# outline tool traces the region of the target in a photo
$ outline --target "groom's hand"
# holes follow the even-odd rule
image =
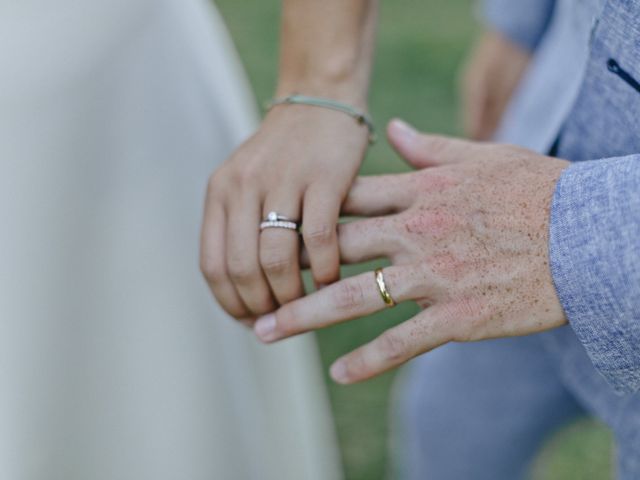
[[[395,302],[415,301],[425,309],[413,318],[383,333],[380,337],[339,359],[330,370],[333,378],[340,383],[351,383],[372,377],[449,341],[471,341],[490,338],[530,334],[563,325],[566,321],[552,282],[548,253],[549,210],[556,182],[568,162],[544,156],[515,146],[475,143],[456,139],[420,134],[401,122],[393,121],[388,132],[391,143],[413,166],[423,169],[407,174],[358,178],[344,203],[343,213],[368,218],[341,225],[339,231],[339,244],[343,263],[354,263],[381,257],[390,258],[392,265],[383,271],[386,288]],[[367,315],[386,307],[374,274],[369,272],[336,283],[308,296],[284,305],[273,314],[260,318],[255,326],[256,335],[267,342]]]

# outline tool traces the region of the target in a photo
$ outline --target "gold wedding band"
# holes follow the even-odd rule
[[[392,297],[386,286],[382,269],[379,268],[374,271],[377,287],[384,302],[388,307],[392,307],[396,305],[396,303]]]

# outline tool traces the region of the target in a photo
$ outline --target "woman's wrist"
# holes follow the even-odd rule
[[[277,87],[274,98],[283,98],[292,95],[298,94],[329,99],[347,104],[357,109],[368,112],[368,91],[367,87],[362,85],[363,82],[353,80],[331,81],[317,78],[312,80],[290,79],[281,79]]]
[[[328,0],[321,2],[310,0],[284,0],[278,87],[275,93],[275,97],[284,97],[295,94],[320,97],[348,104],[366,112],[368,91],[373,54],[377,13],[377,0],[354,0],[347,2],[339,0]]]
[[[330,110],[337,111],[349,116],[358,124],[366,127],[369,133],[369,144],[375,143],[376,138],[375,127],[369,115],[364,111],[346,103],[337,101],[329,98],[296,94],[290,96],[275,98],[268,102],[265,107],[269,110],[278,106],[287,105],[303,105]]]

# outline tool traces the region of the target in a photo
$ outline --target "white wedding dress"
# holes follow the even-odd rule
[[[0,3],[0,480],[153,480],[334,479],[340,477],[336,441],[313,338],[299,338],[271,348],[259,346],[252,336],[217,309],[198,271],[198,239],[204,191],[208,175],[255,126],[253,102],[221,21],[207,5],[197,0],[9,0]]]

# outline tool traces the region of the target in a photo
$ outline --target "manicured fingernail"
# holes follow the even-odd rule
[[[265,341],[269,341],[275,339],[276,318],[275,314],[271,313],[258,318],[254,326],[254,331],[258,337]]]
[[[394,119],[391,123],[391,127],[395,130],[395,133],[403,137],[406,141],[410,141],[414,139],[417,133],[415,129],[407,123],[402,120],[398,119]]]
[[[349,382],[346,362],[338,360],[340,361],[335,362],[330,369],[330,374],[333,379],[338,383],[344,384]]]

